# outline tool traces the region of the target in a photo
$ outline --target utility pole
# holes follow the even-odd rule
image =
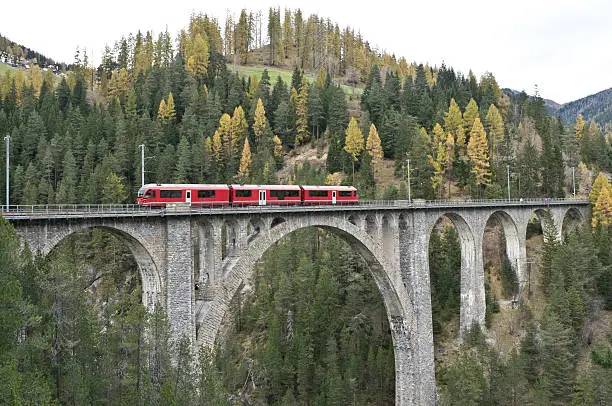
[[[407,180],[408,198],[408,202],[411,203],[411,190],[410,171],[410,159],[408,159],[406,160],[407,166]]]
[[[510,181],[510,174],[509,165],[507,165],[507,183],[508,197],[508,201],[512,200],[511,199]]]
[[[575,178],[575,167],[572,167],[572,177],[573,193],[574,198],[576,195]]]
[[[9,210],[10,199],[9,198],[9,190],[10,190],[9,186],[10,178],[9,174],[10,168],[9,162],[10,158],[9,149],[10,151],[10,135],[7,134],[4,138],[6,142],[6,202],[7,210]]]
[[[145,145],[143,144],[141,144],[138,146],[141,150],[141,186],[144,186],[145,182],[145,169],[144,165],[145,159]]]

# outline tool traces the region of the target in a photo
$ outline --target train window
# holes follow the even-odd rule
[[[214,198],[216,194],[216,191],[214,190],[198,190],[198,192],[197,196],[199,199],[204,198]]]
[[[271,190],[270,193],[270,197],[281,199],[283,199],[286,197],[299,197],[299,191],[297,190]]]
[[[252,190],[236,190],[235,192],[235,196],[238,197],[244,197],[244,198],[253,196],[252,195]]]
[[[350,197],[352,196],[352,192],[350,191],[339,191],[339,196],[342,197]]]
[[[326,190],[310,190],[309,192],[309,196],[312,197],[328,197],[328,191]]]
[[[146,198],[155,198],[155,190],[151,190],[149,189],[144,196]]]
[[[182,198],[182,190],[160,190],[160,198]]]

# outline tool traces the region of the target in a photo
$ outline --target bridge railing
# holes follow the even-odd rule
[[[272,211],[276,210],[301,211],[306,209],[315,211],[328,210],[334,207],[341,208],[408,208],[484,206],[528,206],[586,204],[589,200],[573,198],[529,198],[525,199],[466,199],[430,200],[414,199],[410,201],[406,200],[360,200],[358,204],[338,202],[335,206],[329,205],[288,206],[284,205],[267,205],[263,206],[245,205],[221,206],[194,206],[183,203],[176,204],[165,207],[152,207],[133,204],[64,204],[42,205],[1,205],[1,212],[2,216],[20,217],[42,215],[73,215],[77,216],[89,214],[110,215],[122,214],[127,215],[158,215],[162,213],[217,213],[227,211]]]

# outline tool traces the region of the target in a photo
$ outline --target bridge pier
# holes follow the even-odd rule
[[[166,311],[175,340],[185,336],[194,344],[196,339],[195,330],[194,307],[195,303],[194,292],[193,270],[192,229],[190,217],[168,217],[166,223],[166,277],[167,281],[166,288]]]

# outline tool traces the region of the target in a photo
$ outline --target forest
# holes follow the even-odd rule
[[[372,49],[359,33],[315,15],[305,17],[297,10],[269,9],[266,32],[262,32],[262,14],[242,10],[238,18],[227,18],[223,30],[214,17],[195,13],[174,41],[169,33],[137,32],[106,48],[101,65],[92,68],[86,55],[78,52],[69,71],[59,77],[35,65],[29,70],[6,70],[0,79],[0,134],[10,135],[10,204],[133,203],[140,183],[140,144],[146,149],[146,182],[167,183],[354,184],[363,199],[406,199],[406,160],[409,164],[413,199],[505,198],[508,178],[512,197],[568,197],[574,193],[592,199],[591,226],[560,241],[545,235],[537,251],[538,298],[520,304],[516,317],[516,345],[506,352],[491,344],[487,331],[475,328],[461,345],[438,356],[453,338],[449,328],[458,318],[460,249],[454,229],[442,223],[431,244],[430,265],[438,395],[440,404],[610,404],[612,349],[609,325],[612,263],[611,251],[612,189],[604,173],[612,169],[611,135],[578,114],[570,127],[549,113],[540,94],[505,96],[491,72],[477,78],[446,66],[432,67]],[[21,249],[10,223],[0,221],[0,245],[0,277],[0,319],[5,327],[0,337],[0,397],[13,404],[393,404],[395,385],[393,347],[383,302],[363,260],[336,236],[313,229],[283,240],[262,259],[251,289],[236,297],[231,321],[216,350],[193,356],[187,342],[172,342],[164,312],[148,313],[141,303],[137,266],[126,247],[99,229],[71,237],[45,258]],[[487,290],[488,329],[500,314],[499,302],[512,296],[514,276],[502,257],[497,271],[492,271]],[[262,75],[242,75],[237,67],[254,63],[291,71],[291,80],[273,79],[265,68]],[[322,165],[300,162],[301,153],[314,149]],[[392,163],[393,179],[382,179],[384,163]],[[289,268],[283,258],[297,258]]]

